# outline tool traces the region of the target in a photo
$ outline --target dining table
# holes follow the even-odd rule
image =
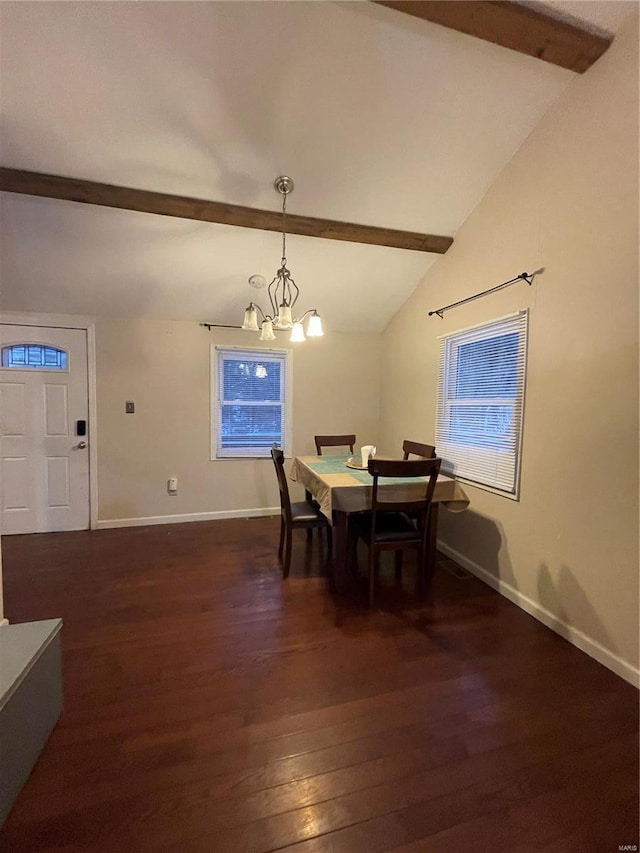
[[[373,478],[366,470],[358,466],[358,462],[347,456],[298,456],[293,459],[290,477],[304,488],[318,504],[334,529],[335,552],[333,578],[334,585],[339,589],[343,587],[346,577],[348,519],[351,514],[371,509]],[[441,472],[438,476],[432,500],[426,567],[427,577],[431,576],[435,568],[438,517],[440,503],[450,512],[463,512],[469,505],[470,501],[459,482],[453,476]],[[426,478],[385,478],[378,486],[380,494],[389,500],[412,500],[424,494]]]

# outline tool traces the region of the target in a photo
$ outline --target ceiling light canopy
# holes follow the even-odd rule
[[[245,311],[242,329],[252,331],[261,331],[260,340],[270,341],[275,339],[275,330],[291,330],[291,342],[303,342],[306,337],[318,337],[324,335],[321,320],[316,308],[310,309],[299,315],[294,313],[294,307],[298,299],[300,292],[287,266],[286,249],[286,196],[294,190],[294,181],[288,176],[279,176],[274,183],[274,187],[282,196],[282,253],[281,264],[267,289],[267,294],[270,305],[266,312],[258,304],[251,301]],[[250,276],[249,283],[255,287],[261,287],[260,276]],[[306,336],[303,323],[307,319]]]

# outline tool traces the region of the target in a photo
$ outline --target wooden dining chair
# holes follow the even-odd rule
[[[408,460],[410,455],[411,454],[426,459],[434,458],[436,454],[434,446],[406,440],[403,443],[403,460]]]
[[[367,468],[373,479],[371,512],[354,517],[350,530],[350,558],[355,562],[357,555],[357,541],[362,538],[368,548],[369,606],[373,607],[375,596],[375,586],[381,552],[387,550],[396,551],[396,577],[400,575],[404,549],[418,550],[418,584],[421,594],[425,592],[426,568],[429,546],[430,516],[433,496],[441,462],[439,458],[415,460],[393,460],[371,459]],[[399,478],[409,478],[427,477],[424,488],[416,498],[409,500],[399,500],[395,497],[387,498],[381,490],[384,478]]]
[[[322,455],[322,447],[349,447],[349,451],[353,454],[356,441],[356,434],[347,434],[345,435],[318,435],[314,436],[315,443],[316,447],[317,455]]]
[[[332,550],[332,529],[327,518],[316,504],[308,501],[291,502],[290,497],[287,478],[284,469],[284,452],[277,448],[271,448],[271,454],[276,472],[280,496],[281,510],[281,522],[278,555],[282,563],[283,578],[288,578],[290,570],[292,545],[292,530],[297,529],[305,529],[310,532],[314,529],[326,530],[327,536],[328,562],[331,558]]]

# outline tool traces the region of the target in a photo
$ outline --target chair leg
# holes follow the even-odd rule
[[[431,594],[432,579],[430,575],[428,563],[429,557],[429,553],[428,549],[420,549],[418,553],[418,592],[421,599],[426,600]]]
[[[369,559],[369,608],[372,609],[374,605],[375,593],[375,580],[379,567],[379,554],[374,548],[370,548]]]
[[[285,523],[284,516],[281,515],[280,536],[278,554],[279,559],[282,559],[284,542],[285,532]]]
[[[429,552],[419,555],[420,577],[420,597],[428,604],[433,604],[433,572],[430,565],[429,559]]]
[[[292,543],[292,530],[289,525],[286,530],[284,559],[283,564],[283,578],[288,578],[290,570]]]
[[[401,580],[402,575],[403,559],[403,550],[399,549],[394,553],[395,561],[395,578],[397,582]]]
[[[305,573],[309,575],[311,568],[312,555],[313,545],[311,537],[308,534],[305,541]],[[318,541],[320,556],[321,560],[323,556],[323,541],[321,536],[319,536]],[[309,533],[311,529],[307,527],[307,533]]]
[[[333,533],[331,524],[326,526],[327,548],[327,565],[331,565],[333,558]],[[319,535],[321,538],[321,533]]]
[[[352,518],[348,520],[347,534],[346,564],[345,568],[352,574],[357,574],[357,553],[358,537],[354,529],[354,524]]]

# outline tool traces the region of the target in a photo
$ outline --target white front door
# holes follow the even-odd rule
[[[87,337],[86,330],[10,325],[0,326],[0,509],[1,533],[8,534],[87,529],[89,525],[89,451]]]

